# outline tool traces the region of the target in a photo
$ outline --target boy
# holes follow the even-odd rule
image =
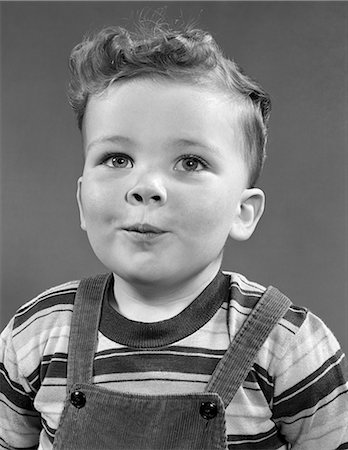
[[[264,210],[264,193],[255,186],[264,161],[270,100],[260,86],[242,73],[234,63],[226,59],[210,35],[200,30],[188,29],[178,32],[158,27],[132,35],[118,27],[103,30],[74,49],[70,61],[72,76],[70,97],[82,134],[85,159],[83,174],[78,181],[77,196],[82,229],[86,231],[95,254],[112,273],[50,289],[22,307],[1,335],[1,412],[0,441],[2,448],[79,449],[326,449],[348,448],[348,387],[342,351],[326,325],[305,309],[293,306],[279,291],[262,287],[238,274],[219,271],[226,239],[246,240],[251,236]]]

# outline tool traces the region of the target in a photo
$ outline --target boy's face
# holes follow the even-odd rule
[[[153,284],[159,287],[174,287],[186,282],[211,267],[213,271],[220,266],[224,246],[229,234],[236,239],[247,239],[255,227],[259,216],[252,219],[250,215],[256,203],[262,214],[263,197],[255,190],[247,189],[248,170],[242,155],[242,140],[235,108],[226,102],[223,97],[186,84],[138,79],[113,85],[104,93],[89,100],[84,118],[83,135],[86,159],[83,174],[78,183],[78,198],[82,228],[87,231],[92,248],[104,265],[123,279],[135,285]]]

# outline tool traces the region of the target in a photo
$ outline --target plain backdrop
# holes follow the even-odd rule
[[[76,181],[82,171],[83,165],[80,137],[66,98],[68,78],[67,62],[71,48],[79,42],[84,34],[112,24],[128,25],[140,10],[150,13],[155,8],[166,7],[167,17],[172,20],[196,21],[199,26],[211,32],[229,57],[234,59],[271,94],[273,103],[267,164],[260,185],[267,197],[266,211],[254,235],[247,243],[228,242],[223,268],[243,273],[248,277],[265,285],[272,284],[279,288],[297,304],[306,306],[322,318],[334,332],[346,352],[348,351],[347,224],[347,17],[348,5],[344,2],[197,2],[1,2],[1,163],[1,235],[2,239],[1,266],[1,327],[5,325],[18,307],[48,287],[70,280],[106,271],[93,254],[84,232],[80,230],[78,212],[75,199]]]

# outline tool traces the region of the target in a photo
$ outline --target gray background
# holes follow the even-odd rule
[[[268,161],[260,185],[268,195],[266,212],[253,237],[246,243],[228,243],[223,268],[239,271],[262,284],[273,284],[283,290],[296,304],[305,305],[322,318],[336,334],[346,352],[348,348],[347,317],[348,313],[347,264],[347,104],[347,5],[343,2],[153,2],[11,2],[1,4],[2,18],[1,92],[2,96],[1,188],[2,246],[1,326],[5,325],[18,307],[44,289],[59,283],[105,270],[92,253],[84,233],[80,229],[75,197],[76,181],[82,170],[83,162],[79,134],[67,102],[65,92],[68,78],[67,61],[71,49],[85,33],[110,24],[127,25],[127,20],[139,10],[147,10],[167,5],[167,15],[171,18],[197,19],[200,26],[212,32],[228,56],[232,57],[272,95],[273,103]]]

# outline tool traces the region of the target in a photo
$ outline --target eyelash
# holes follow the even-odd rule
[[[190,172],[199,172],[205,169],[209,168],[209,164],[202,158],[199,156],[192,154],[187,154],[180,156],[180,157],[175,164],[174,170]],[[135,166],[134,165],[134,160],[129,156],[125,154],[121,153],[108,153],[102,158],[101,163],[110,167],[107,163],[110,159],[122,158],[127,161],[131,163],[131,167]],[[186,169],[180,170],[175,167],[177,166],[179,162],[185,161],[186,160],[190,160],[198,162],[203,168],[204,169],[194,170],[184,170]],[[127,167],[120,167],[123,168],[129,168]],[[116,166],[113,167],[117,168]]]
[[[129,156],[125,154],[121,153],[109,153],[105,155],[102,160],[101,163],[108,166],[107,162],[111,159],[122,158],[130,162],[133,168],[134,163],[133,159]],[[115,165],[114,167],[116,168]]]
[[[202,158],[196,155],[192,154],[185,154],[187,155],[182,155],[178,160],[176,164],[176,165],[181,161],[188,160],[190,159],[197,162],[202,165],[203,169],[195,170],[185,170],[188,172],[199,172],[202,170],[209,168],[209,164]]]

